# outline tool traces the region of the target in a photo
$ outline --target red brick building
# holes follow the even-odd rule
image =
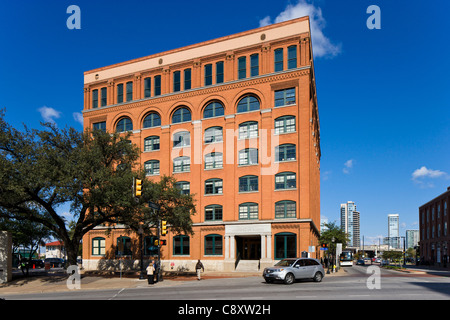
[[[443,193],[420,207],[419,206],[420,232],[420,239],[419,243],[420,249],[420,259],[422,264],[449,267],[450,246],[449,248],[450,241],[449,224],[450,187],[448,187],[446,192]]]
[[[310,35],[309,18],[304,17],[85,72],[84,77],[84,126],[119,132],[132,131],[131,140],[142,149],[140,163],[152,180],[164,175],[172,175],[177,179],[181,191],[195,194],[197,212],[193,219],[194,236],[169,233],[162,254],[164,268],[187,268],[192,270],[197,259],[201,259],[208,270],[235,270],[246,266],[255,270],[285,257],[300,256],[302,251],[311,251],[314,258],[317,254],[320,223],[320,130]],[[100,226],[83,237],[83,264],[86,269],[114,266],[119,256],[134,264],[139,258],[135,237],[126,235],[121,226],[116,226],[107,237]],[[150,258],[155,252],[152,237],[145,237],[145,258]]]

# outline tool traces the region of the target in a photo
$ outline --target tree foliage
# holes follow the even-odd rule
[[[175,188],[173,178],[164,177],[158,182],[147,181],[138,164],[140,150],[128,140],[128,135],[104,132],[100,130],[80,132],[72,128],[60,129],[51,123],[43,124],[43,130],[29,129],[25,127],[23,131],[17,130],[4,121],[4,112],[0,112],[0,215],[5,218],[32,221],[43,225],[63,241],[68,255],[69,263],[75,264],[78,250],[83,235],[99,225],[121,223],[128,225],[134,230],[143,229],[150,232],[149,226],[157,220],[155,213],[148,206],[148,201],[153,201],[162,207],[158,214],[172,224],[173,229],[182,232],[192,232],[190,216],[195,210],[192,197],[188,195],[183,195]],[[132,193],[133,179],[138,176],[144,180],[143,196],[137,202]],[[70,211],[74,221],[67,221],[64,215],[59,213],[59,208],[70,203]]]

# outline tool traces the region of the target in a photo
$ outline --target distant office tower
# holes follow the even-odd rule
[[[350,240],[348,246],[355,247],[360,247],[360,213],[356,211],[356,207],[355,202],[349,201],[346,203],[341,204],[341,229],[348,234]]]
[[[419,238],[419,230],[406,230],[406,248],[413,248],[416,246],[418,246]]]
[[[398,249],[400,248],[399,227],[399,214],[388,214],[388,243],[390,248],[393,249]]]

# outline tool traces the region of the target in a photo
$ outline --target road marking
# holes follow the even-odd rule
[[[119,294],[125,290],[125,288],[121,288],[123,289],[119,290],[119,292],[114,295],[114,296],[109,299],[110,300],[112,300],[116,298]]]

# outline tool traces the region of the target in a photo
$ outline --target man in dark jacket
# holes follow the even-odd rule
[[[201,271],[203,270],[204,273],[204,267],[200,260],[200,258],[197,263],[195,268],[196,270],[198,280],[201,280]]]

